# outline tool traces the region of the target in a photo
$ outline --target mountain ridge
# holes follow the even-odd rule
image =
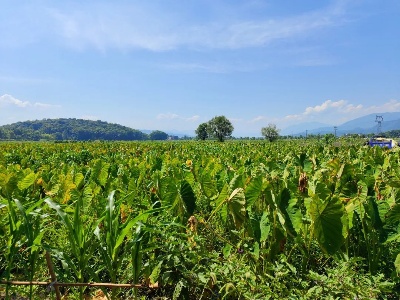
[[[336,126],[332,125],[323,126],[316,128],[308,128],[306,127],[307,123],[301,123],[290,127],[306,128],[304,130],[299,130],[295,132],[288,132],[287,129],[282,130],[282,135],[289,135],[298,136],[305,135],[305,130],[307,130],[307,134],[322,134],[335,133],[335,126],[336,128],[336,133],[338,136],[348,134],[372,134],[370,133],[378,134],[378,122],[376,122],[376,116],[382,116],[383,120],[381,123],[381,132],[384,132],[394,130],[400,130],[400,112],[389,112],[385,113],[374,113],[370,114],[348,121]]]

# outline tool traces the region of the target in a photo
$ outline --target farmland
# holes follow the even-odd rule
[[[397,299],[400,289],[400,152],[362,146],[362,141],[344,139],[334,143],[324,140],[305,140],[269,142],[262,141],[194,142],[116,142],[28,143],[6,142],[0,144],[0,280],[49,281],[50,277],[44,256],[47,250],[51,255],[58,281],[84,283],[92,282],[141,284],[141,288],[104,290],[113,298],[208,299]],[[46,297],[54,299],[54,295],[37,286],[25,287],[2,284],[0,288],[0,296],[22,295],[34,299]],[[61,288],[61,293],[72,299],[82,299],[95,292],[92,288]]]

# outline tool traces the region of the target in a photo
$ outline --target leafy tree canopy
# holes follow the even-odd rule
[[[261,134],[267,139],[271,142],[275,141],[279,136],[279,131],[281,130],[277,129],[277,128],[275,124],[271,124],[270,122],[267,127],[263,127],[261,130]]]
[[[213,118],[207,123],[207,130],[210,136],[214,137],[218,139],[218,141],[222,142],[226,139],[224,138],[230,137],[234,129],[234,128],[230,121],[224,116],[217,116]]]
[[[198,127],[195,132],[197,136],[197,139],[202,140],[204,140],[208,138],[208,134],[207,130],[208,128],[208,124],[206,123],[201,123]]]
[[[149,134],[149,138],[152,140],[167,140],[168,136],[168,134],[162,131],[156,130],[154,131]]]

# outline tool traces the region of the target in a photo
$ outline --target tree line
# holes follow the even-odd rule
[[[151,133],[147,134],[135,129],[116,124],[101,121],[97,121],[78,119],[67,119],[62,118],[58,119],[48,119],[31,121],[19,122],[13,124],[0,126],[0,140],[30,140],[34,141],[45,140],[59,141],[66,140],[78,141],[97,140],[125,141],[136,140],[168,140],[168,134],[159,130],[152,131]]]
[[[234,128],[231,122],[224,116],[216,116],[207,122],[201,123],[195,131],[197,139],[201,140],[205,140],[209,138],[214,138],[221,142],[223,142],[226,138],[230,138],[233,132]],[[271,142],[275,141],[279,136],[279,130],[275,124],[270,124],[267,126],[262,128],[261,131],[262,136],[267,139]]]
[[[123,126],[98,120],[98,121],[87,120],[71,118],[60,118],[58,119],[49,119],[19,122],[13,124],[0,126],[0,140],[18,140],[22,141],[26,140],[35,141],[45,140],[52,141],[80,141],[99,140],[122,141],[167,140],[170,136],[161,130],[155,130],[147,134],[138,130]],[[231,122],[224,116],[217,116],[205,123],[201,123],[195,131],[197,140],[216,139],[222,143],[228,138],[232,138],[234,128]],[[279,137],[279,130],[274,123],[260,129],[262,136],[272,142]]]

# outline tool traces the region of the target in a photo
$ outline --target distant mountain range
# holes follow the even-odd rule
[[[383,120],[381,124],[381,131],[384,132],[392,130],[400,130],[400,112],[392,112],[388,113],[375,113],[360,117],[336,126],[336,134],[339,136],[347,134],[366,134],[377,133],[378,125],[376,121],[376,116],[382,116]],[[281,131],[280,135],[287,135],[298,136],[302,135],[305,136],[307,130],[307,134],[322,134],[335,133],[334,126],[326,124],[314,122],[315,123],[303,123],[288,127]]]

